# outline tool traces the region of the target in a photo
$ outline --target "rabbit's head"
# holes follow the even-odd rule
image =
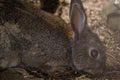
[[[105,53],[105,49],[97,35],[90,30],[87,24],[87,17],[84,10],[81,0],[71,0],[70,13],[70,19],[71,25],[73,29],[74,34],[72,44],[72,56],[73,62],[77,70],[78,71],[82,71],[80,72],[84,71],[87,72],[91,74],[98,74],[102,73],[105,67],[106,58]]]

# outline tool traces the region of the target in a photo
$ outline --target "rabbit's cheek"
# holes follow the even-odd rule
[[[91,66],[91,67],[84,69],[83,70],[88,73],[94,75],[99,75],[103,73],[105,68],[104,62],[102,62],[98,60],[96,60]]]

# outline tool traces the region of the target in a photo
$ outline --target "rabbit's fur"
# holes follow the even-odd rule
[[[72,32],[68,29],[67,30],[68,25],[61,19],[48,13],[36,8],[30,4],[23,4],[25,3],[20,0],[12,0],[9,2],[13,1],[10,5],[6,5],[1,9],[0,10],[0,23],[1,23],[0,27],[1,31],[0,38],[1,38],[0,43],[0,58],[1,56],[0,64],[1,68],[20,66],[24,66],[24,68],[34,68],[41,71],[43,73],[53,77],[62,77],[66,75],[67,76],[74,72],[74,71],[81,72],[87,72],[91,74],[97,74],[102,73],[105,67],[105,62],[106,60],[104,47],[99,39],[97,35],[92,32],[87,25],[87,18],[81,1],[77,0],[72,0],[71,2],[70,15],[71,25],[73,29],[72,31],[74,34],[72,42],[70,42],[68,35],[68,34]],[[17,1],[17,5],[16,3],[13,2],[16,1]],[[2,37],[3,34],[6,37]],[[10,56],[7,55],[12,55]],[[10,59],[12,58],[13,60]]]

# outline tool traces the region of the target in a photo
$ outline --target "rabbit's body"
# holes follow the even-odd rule
[[[17,5],[16,3],[10,5],[6,5],[0,10],[1,26],[5,32],[4,36],[8,36],[4,38],[0,37],[4,40],[0,40],[6,43],[1,44],[1,53],[0,51],[1,62],[0,66],[3,68],[17,66],[21,65],[25,67],[26,68],[35,68],[41,71],[41,72],[53,77],[65,77],[76,71],[81,73],[82,72],[93,74],[98,74],[103,72],[105,65],[106,58],[104,52],[104,48],[97,35],[92,32],[87,25],[87,23],[85,13],[81,2],[77,0],[73,0],[71,3],[70,17],[71,21],[72,31],[69,29],[67,29],[68,25],[61,19],[57,17],[38,9],[33,6],[29,4],[23,4],[25,3],[20,1],[22,0],[12,0],[14,1],[18,1]],[[74,34],[72,42],[70,42],[69,37],[71,32],[75,33]],[[8,55],[9,54],[13,56],[13,60],[10,59]],[[5,59],[3,59],[7,56],[9,58]],[[19,2],[22,6],[22,7],[18,4]],[[6,62],[6,64],[2,64]]]

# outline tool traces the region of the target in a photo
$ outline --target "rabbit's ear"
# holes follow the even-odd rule
[[[74,34],[77,38],[80,34],[81,36],[81,34],[83,31],[86,25],[86,20],[87,22],[86,18],[87,19],[83,6],[82,2],[79,0],[71,0],[70,11],[70,19],[71,25],[73,29],[74,33]]]

